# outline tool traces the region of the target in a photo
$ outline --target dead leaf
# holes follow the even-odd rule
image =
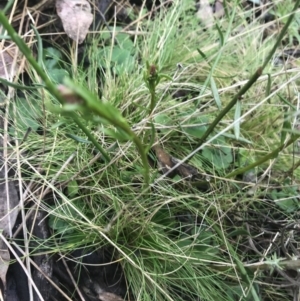
[[[83,42],[88,32],[89,27],[93,21],[93,15],[91,12],[91,7],[88,1],[84,0],[56,0],[56,5],[57,13],[61,20],[65,31],[68,36],[72,39],[80,44]]]
[[[164,151],[162,147],[158,144],[157,144],[152,147],[152,149],[155,153],[159,165],[159,169],[161,170],[163,174],[167,173],[168,171],[180,162],[180,160],[170,155]],[[177,174],[186,179],[191,179],[198,175],[200,175],[199,174],[198,170],[194,167],[188,164],[182,163],[173,171],[169,174],[168,173],[168,177],[172,178],[173,177]]]
[[[209,0],[203,0],[199,1],[199,7],[200,7],[197,12],[197,16],[202,22],[205,26],[206,27],[210,27],[213,25],[214,21],[213,9],[212,8],[210,5]]]
[[[189,164],[181,163],[176,169],[178,173],[182,178],[191,179],[199,174],[198,170],[196,168]],[[174,166],[178,164],[181,161],[176,158],[172,157],[171,156],[172,163],[173,161]]]
[[[156,155],[159,167],[163,174],[167,173],[174,165],[173,163],[170,155],[166,153],[160,145],[157,144],[152,147],[152,148]],[[170,174],[169,173],[169,177],[173,177],[174,176],[174,172]]]

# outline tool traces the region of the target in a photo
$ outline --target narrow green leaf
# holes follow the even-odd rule
[[[215,24],[220,37],[220,45],[223,46],[224,44],[224,37],[221,29],[217,23]]]
[[[239,99],[236,104],[235,113],[234,119],[235,121],[239,119],[241,115],[241,102]],[[240,135],[240,121],[238,122],[236,122],[234,128],[234,132],[236,139],[239,139]]]
[[[79,96],[84,102],[82,106],[86,108],[91,110],[92,112],[109,121],[109,122],[117,127],[123,127],[120,125],[128,126],[126,119],[122,115],[119,110],[112,105],[108,102],[104,102],[99,99],[95,95],[85,88],[76,84],[68,78],[65,78],[64,81],[65,86],[71,90],[74,94]]]
[[[282,96],[283,95],[278,94],[277,95],[279,98],[283,103],[288,105],[291,109],[296,110],[298,109],[293,105],[286,99]]]
[[[249,237],[251,235],[246,229],[240,228],[236,228],[236,229],[229,233],[227,235],[228,238],[236,236],[245,236]]]
[[[249,144],[253,144],[254,143],[249,140],[242,137],[239,137],[239,139],[236,139],[236,137],[234,135],[226,133],[224,133],[221,135],[227,138],[232,139],[245,143]]]
[[[76,135],[68,133],[64,134],[66,135],[66,137],[70,138],[80,143],[84,143],[87,144],[91,143],[91,141],[84,139]]]
[[[67,88],[71,90],[75,95],[80,97],[82,101],[82,107],[85,111],[88,110],[93,114],[97,115],[102,118],[107,120],[117,129],[122,132],[126,133],[135,144],[140,154],[141,158],[143,162],[145,183],[146,187],[149,185],[149,166],[146,154],[145,149],[141,141],[132,130],[120,111],[108,102],[103,102],[94,94],[86,88],[79,86],[68,78],[65,78],[64,82]],[[97,147],[101,153],[106,153],[97,141]]]
[[[225,13],[227,19],[229,19],[229,10],[227,2],[229,0],[224,0],[223,3],[223,5]]]
[[[11,38],[15,43],[26,58],[28,62],[41,78],[44,82],[46,87],[51,94],[62,104],[65,102],[62,96],[55,85],[51,81],[47,75],[41,67],[37,62],[33,56],[31,51],[24,41],[17,33],[9,22],[9,21],[0,9],[0,22],[3,27],[11,37]],[[92,142],[99,151],[101,152],[107,162],[110,159],[94,136],[91,133],[85,126],[74,112],[70,112],[72,118],[78,126],[87,136]],[[144,155],[144,161],[145,163],[147,158]]]
[[[9,86],[13,88],[23,90],[27,90],[32,91],[40,88],[44,88],[46,86],[39,84],[37,84],[33,86],[27,86],[21,85],[8,81],[3,78],[0,78],[0,82],[5,85]]]
[[[38,46],[38,54],[37,61],[40,67],[42,67],[43,63],[43,45],[42,40],[37,29],[32,24],[31,27],[33,30],[35,34],[37,40]]]
[[[156,131],[155,127],[153,123],[154,122],[150,122],[151,129],[150,140],[148,150],[147,148],[146,153],[148,153],[155,141]]]
[[[12,6],[14,2],[14,0],[11,0],[7,1],[7,2],[4,8],[3,9],[3,14],[6,14]]]
[[[211,79],[211,87],[214,99],[216,103],[216,104],[220,111],[222,108],[222,106],[220,98],[216,84],[212,76]]]
[[[201,51],[201,49],[197,48],[197,50],[201,57],[211,66],[212,66],[204,52]]]

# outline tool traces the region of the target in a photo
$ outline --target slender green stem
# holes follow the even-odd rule
[[[272,58],[277,49],[285,35],[290,25],[294,18],[294,16],[299,7],[300,3],[300,0],[297,0],[292,11],[292,12],[287,20],[286,24],[285,24],[280,33],[272,49],[269,53],[269,54],[266,58],[261,68],[264,69]]]
[[[299,6],[300,0],[297,0],[293,9],[293,11],[289,17],[285,25],[281,31],[272,49],[269,54],[266,58],[263,64],[252,76],[249,80],[240,90],[233,98],[230,102],[219,114],[211,124],[203,135],[200,139],[200,141],[196,147],[198,148],[205,142],[208,137],[213,131],[217,125],[222,119],[233,107],[242,96],[248,91],[261,75],[264,69],[272,58],[275,52],[282,40],[286,33],[288,28],[293,20],[295,13]],[[190,160],[193,156],[188,159]]]
[[[258,166],[259,166],[269,160],[277,157],[279,153],[280,152],[288,146],[293,143],[300,138],[300,134],[298,135],[293,135],[286,143],[282,144],[274,150],[265,156],[259,159],[255,162],[244,167],[237,169],[234,171],[226,175],[225,178],[230,178],[240,174],[242,174]]]
[[[144,72],[144,79],[145,83],[149,90],[150,94],[150,105],[149,114],[150,116],[155,107],[156,103],[156,87],[160,81],[162,77],[163,76],[159,74],[157,70],[157,68],[154,64],[150,65],[149,62],[146,62],[146,68]]]
[[[10,0],[9,2],[8,0],[3,10],[3,12],[4,14],[8,12],[9,8],[10,9],[14,2],[14,0]]]
[[[151,101],[150,106],[149,115],[151,119],[148,121],[147,126],[148,126],[152,129],[147,132],[146,134],[146,138],[147,140],[149,136],[150,137],[149,141],[145,141],[147,145],[148,143],[147,152],[150,150],[155,140],[156,133],[154,125],[152,121],[152,117],[151,115],[154,109],[156,104],[156,100],[155,85],[154,85],[153,89],[150,89],[150,93]]]
[[[210,64],[210,71],[201,89],[200,95],[201,95],[205,92],[208,85],[211,81],[214,71],[219,63],[220,60],[223,56],[224,49],[224,45],[228,39],[228,38],[231,34],[232,23],[233,23],[236,14],[237,2],[233,7],[227,30],[224,37],[221,30],[217,23],[216,22],[216,27],[219,33],[221,44],[220,50],[219,50],[216,58],[213,63],[214,64]],[[197,107],[199,107],[200,99],[197,103]],[[227,15],[227,16],[229,20],[229,15]],[[202,57],[202,54],[198,51]]]
[[[86,99],[87,101],[85,105],[86,107],[97,115],[101,117],[103,117],[112,124],[118,128],[122,129],[125,133],[129,135],[135,144],[140,154],[144,168],[144,178],[146,187],[150,186],[149,185],[149,166],[146,152],[141,141],[132,130],[128,124],[117,118],[113,118],[113,117],[107,114],[105,115],[104,111],[101,110],[97,104],[90,99]]]
[[[37,29],[35,28],[37,27],[31,26],[35,34],[37,39],[38,49],[38,57],[37,61],[40,67],[41,66],[42,68],[43,64],[43,54],[44,56],[43,49],[43,45],[41,37],[39,34]]]
[[[6,85],[16,89],[23,90],[27,90],[31,91],[36,90],[41,88],[45,88],[45,86],[41,84],[36,84],[33,86],[26,86],[17,84],[13,82],[8,81],[3,78],[0,78],[0,83],[3,83],[1,84]]]
[[[150,108],[149,115],[151,115],[155,107],[156,103],[156,102],[155,87],[154,90],[150,90],[151,97]]]
[[[51,82],[51,81],[46,74],[42,68],[37,62],[31,53],[30,49],[28,48],[26,44],[16,32],[12,26],[9,23],[3,12],[0,11],[0,22],[8,33],[12,39],[26,58],[27,60],[44,82],[45,86],[48,90],[60,103],[64,104],[64,99],[57,89],[55,84]],[[70,112],[70,116],[81,130],[85,133],[89,140],[90,140],[103,156],[106,161],[109,161],[110,159],[108,155],[99,143],[91,133],[84,125],[79,118],[75,112]]]
[[[256,81],[259,77],[260,77],[262,69],[258,69],[253,75],[251,78],[243,87],[234,97],[230,102],[219,114],[215,119],[210,125],[206,131],[200,139],[200,141],[196,148],[200,147],[206,140],[208,137],[213,131],[217,125],[223,118],[232,108],[237,102],[237,101],[241,99],[242,95],[246,93],[249,89]],[[189,160],[192,158],[190,156]]]
[[[145,188],[148,188],[149,186],[150,179],[149,174],[149,165],[147,157],[147,153],[146,153],[142,143],[140,139],[134,134],[133,139],[133,140],[135,143],[141,156],[142,161],[144,166],[145,171],[144,172]]]
[[[143,146],[141,141],[132,130],[127,121],[123,118],[121,113],[114,107],[110,104],[101,102],[93,93],[83,87],[80,87],[70,80],[66,78],[65,83],[72,94],[74,94],[79,97],[83,101],[82,108],[85,112],[91,112],[102,118],[107,121],[112,125],[121,130],[125,132],[135,144],[141,156],[145,172],[144,176],[146,187],[150,186],[149,185],[149,167],[146,150]]]

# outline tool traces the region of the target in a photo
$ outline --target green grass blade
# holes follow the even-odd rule
[[[212,75],[211,80],[211,87],[213,95],[215,101],[217,106],[219,109],[220,110],[222,109],[222,105],[219,94],[215,81]]]
[[[38,47],[38,61],[37,59],[38,64],[42,67],[43,63],[43,44],[40,36],[36,28],[33,25],[31,26],[34,32],[37,39]]]
[[[212,67],[212,66],[210,62],[204,52],[199,48],[197,48],[197,50],[200,55],[200,57],[201,55],[203,59]]]
[[[220,45],[221,47],[224,46],[224,36],[221,29],[217,23],[216,22],[216,26],[215,24],[217,30],[219,34],[220,40]]]
[[[239,101],[241,100],[237,101],[235,109],[235,113],[234,118],[235,122],[234,129],[234,133],[237,140],[239,140],[240,136],[240,121],[238,122],[235,121],[238,120],[241,116],[241,101]]]
[[[8,81],[3,78],[0,78],[0,82],[4,85],[6,85],[16,89],[22,90],[26,90],[31,91],[36,90],[41,88],[45,88],[45,86],[40,84],[37,84],[33,86],[26,86],[18,84],[17,84],[13,82]]]
[[[282,102],[287,105],[293,110],[295,111],[297,110],[296,106],[295,106],[285,98],[281,95],[279,94],[277,94],[277,95]]]
[[[85,88],[81,87],[74,83],[69,79],[65,79],[65,83],[68,89],[80,97],[83,102],[82,106],[84,109],[84,111],[88,111],[93,113],[106,120],[111,123],[115,127],[120,129],[126,133],[132,140],[136,145],[141,157],[143,163],[144,169],[144,177],[146,186],[150,185],[149,184],[149,169],[146,151],[141,141],[131,129],[129,125],[126,120],[118,110],[108,102],[104,102],[98,99],[95,95]]]
[[[52,95],[62,104],[64,104],[65,100],[59,92],[55,84],[51,82],[51,81],[44,71],[32,55],[30,50],[23,40],[16,32],[12,26],[9,23],[6,17],[2,11],[0,11],[0,22],[6,30],[12,39],[19,48],[27,60],[44,82],[45,86]],[[109,161],[109,157],[102,147],[88,129],[84,125],[79,118],[75,113],[70,113],[72,118],[81,130],[86,134],[89,139],[102,154],[106,161]]]

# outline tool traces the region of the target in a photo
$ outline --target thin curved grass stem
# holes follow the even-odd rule
[[[249,80],[240,90],[233,98],[228,105],[224,108],[210,125],[206,131],[200,139],[200,141],[196,147],[197,148],[201,146],[205,142],[208,137],[214,130],[218,124],[223,118],[234,106],[241,98],[253,85],[261,75],[264,69],[272,58],[277,49],[286,33],[289,27],[300,4],[300,0],[297,0],[294,6],[293,10],[288,19],[286,23],[282,29],[272,49],[269,53],[264,62],[262,66],[256,70]],[[188,159],[190,160],[193,156]]]
[[[64,99],[57,89],[56,85],[52,82],[32,55],[30,50],[23,40],[20,37],[9,23],[3,12],[0,11],[0,22],[8,33],[12,39],[26,58],[27,60],[44,82],[45,86],[52,95],[62,104],[64,104]],[[86,135],[89,139],[104,157],[105,161],[111,161],[108,155],[99,143],[91,133],[84,125],[79,119],[75,112],[70,112],[70,116],[78,126]]]

